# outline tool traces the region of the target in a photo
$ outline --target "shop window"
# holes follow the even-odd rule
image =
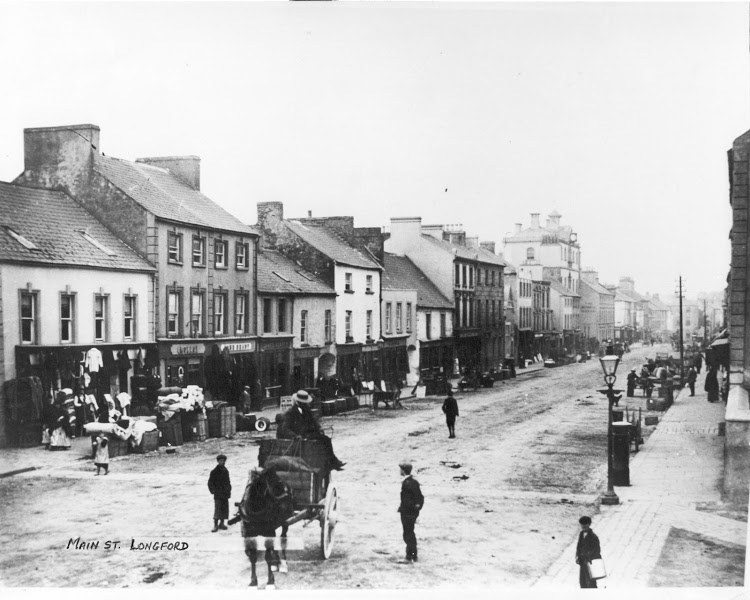
[[[181,264],[182,262],[182,234],[174,232],[168,232],[168,262],[172,263]]]
[[[465,287],[466,289],[468,280],[467,279],[467,269],[466,265],[462,265],[462,282],[464,289]]]
[[[352,328],[352,311],[346,311],[345,316],[345,334],[347,343],[353,341]]]
[[[388,302],[386,305],[386,324],[385,322],[386,332],[388,334],[392,333],[392,303]]]
[[[132,341],[136,339],[136,318],[137,296],[127,295],[124,297],[123,308],[123,317],[124,321],[123,326],[123,337],[124,341]]]
[[[269,298],[263,298],[263,333],[272,333],[272,300]]]
[[[396,304],[396,327],[397,333],[401,333],[403,326],[403,321],[402,308],[403,306],[401,302]]]
[[[107,309],[108,297],[103,295],[95,295],[94,300],[94,337],[95,341],[102,342],[107,340],[108,321],[107,317],[108,313]]]
[[[197,236],[193,236],[193,241],[192,264],[194,266],[204,267],[206,263],[206,241],[205,237]]]
[[[227,331],[226,296],[224,293],[214,293],[214,335],[225,335]]]
[[[372,340],[372,310],[366,310],[366,336],[367,340]]]
[[[236,269],[248,269],[249,244],[244,242],[236,242]]]
[[[406,303],[406,331],[410,333],[412,330],[412,303]]]
[[[278,332],[288,332],[287,317],[287,299],[279,299],[278,302]]]
[[[172,289],[167,292],[167,336],[179,336],[181,328],[181,291]]]
[[[332,310],[326,310],[324,316],[324,335],[326,343],[330,343],[333,341],[332,320]]]
[[[223,240],[215,240],[214,256],[215,262],[215,268],[227,268],[228,264],[227,258],[228,242]]]
[[[432,339],[432,314],[428,312],[425,316],[425,330],[426,328],[425,335],[426,339]]]
[[[300,314],[300,341],[303,345],[308,343],[307,325],[308,311],[307,310],[302,310]]]
[[[240,334],[247,333],[247,318],[248,298],[248,294],[244,293],[237,293],[235,297],[235,333]]]
[[[374,293],[373,288],[373,276],[371,275],[367,275],[366,278],[366,293],[368,294],[372,294]]]
[[[353,289],[352,274],[351,272],[346,272],[345,275],[345,292],[348,293],[353,293]]]
[[[38,325],[37,321],[38,309],[38,292],[20,292],[20,303],[21,341],[22,344],[34,344],[38,343]]]
[[[61,294],[60,299],[60,337],[61,343],[73,343],[75,338],[75,295],[71,294]]]
[[[474,269],[473,267],[469,267],[468,271],[469,275],[469,287],[472,288],[474,287]]]
[[[191,292],[191,312],[190,327],[191,337],[196,337],[204,335],[205,311],[205,304],[204,300],[205,296],[203,292],[195,290]]]

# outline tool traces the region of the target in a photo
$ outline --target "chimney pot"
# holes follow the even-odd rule
[[[534,228],[540,228],[540,220],[539,222],[540,213],[531,213],[531,227]]]

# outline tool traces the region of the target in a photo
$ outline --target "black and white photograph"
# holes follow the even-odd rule
[[[745,598],[750,477],[750,230],[750,4],[743,2],[178,1],[40,2],[28,0],[0,4],[0,449],[0,587],[6,597],[95,597],[102,593],[172,598],[281,592],[289,597],[435,597],[586,598],[591,587],[617,598]]]

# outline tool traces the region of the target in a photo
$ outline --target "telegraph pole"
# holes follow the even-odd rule
[[[680,369],[681,381],[684,381],[684,353],[683,342],[684,338],[683,329],[683,292],[682,277],[679,275],[679,286],[678,290],[679,302],[679,312],[680,334],[679,344],[680,354]]]

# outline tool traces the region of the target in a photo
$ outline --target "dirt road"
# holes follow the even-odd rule
[[[578,517],[596,512],[596,497],[605,489],[607,402],[596,390],[604,385],[598,360],[520,376],[487,389],[457,395],[460,410],[455,439],[450,439],[440,408],[443,398],[410,399],[403,410],[364,409],[324,420],[325,427],[332,427],[336,453],[348,463],[345,471],[333,474],[341,509],[332,558],[325,562],[318,559],[320,530],[317,523],[293,525],[289,535],[305,547],[289,553],[290,573],[277,576],[278,589],[491,587],[528,587],[539,578],[577,534]],[[245,588],[249,583],[249,563],[244,555],[238,526],[211,534],[213,503],[205,484],[218,452],[225,452],[234,487],[233,500],[239,499],[249,468],[256,464],[258,434],[242,433],[232,439],[182,445],[176,454],[131,455],[111,460],[110,475],[95,477],[91,460],[72,461],[69,468],[32,472],[0,480],[0,545],[7,550],[0,557],[0,581],[9,586],[143,587],[156,586]],[[416,527],[421,562],[412,565],[399,563],[404,553],[398,507],[401,480],[397,464],[404,457],[412,460],[427,501]],[[641,363],[646,349],[626,354],[618,372],[622,383],[629,369]],[[139,544],[155,541],[188,543],[188,549],[138,550]],[[628,405],[645,407],[645,399],[636,396]]]

